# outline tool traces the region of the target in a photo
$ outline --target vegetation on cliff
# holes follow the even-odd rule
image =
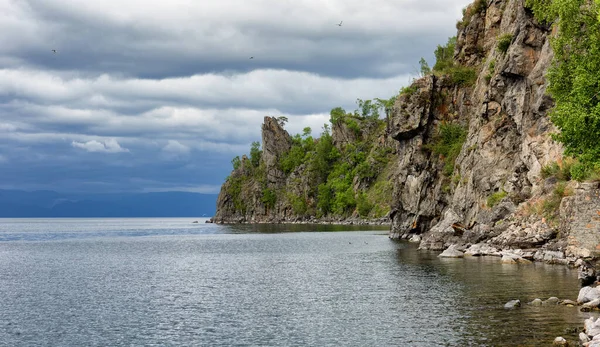
[[[267,165],[261,158],[262,151],[258,142],[254,142],[250,150],[250,157],[234,158],[232,162],[234,169],[232,175],[228,177],[224,186],[225,192],[230,198],[236,213],[245,215],[249,204],[255,204],[257,199],[265,207],[264,212],[267,218],[301,218],[311,216],[341,218],[352,216],[359,216],[365,218],[379,218],[389,214],[392,188],[389,175],[393,149],[391,145],[385,141],[389,114],[397,95],[389,99],[357,100],[358,109],[353,112],[346,112],[341,106],[330,110],[330,124],[325,124],[319,137],[312,137],[312,129],[306,127],[301,134],[292,135],[289,149],[282,153],[274,168],[282,173],[283,186],[267,182]],[[279,119],[279,126],[284,126],[288,119]]]
[[[557,32],[550,42],[554,52],[553,64],[547,74],[550,84],[548,91],[557,103],[550,114],[552,122],[560,129],[560,133],[554,136],[565,145],[565,153],[579,160],[571,168],[571,174],[574,179],[583,180],[600,169],[600,73],[600,34],[599,3],[586,0],[526,0],[527,4],[533,11],[539,22],[546,23],[555,22]]]

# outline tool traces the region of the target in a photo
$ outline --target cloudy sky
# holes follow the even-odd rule
[[[288,116],[287,130],[294,135],[309,125],[318,136],[331,108],[339,106],[354,111],[356,99],[387,98],[395,94],[417,74],[418,62],[422,56],[433,64],[433,49],[456,32],[455,23],[470,0],[157,0],[0,0],[0,188],[29,190],[48,189],[63,192],[179,191],[215,193],[231,170],[231,158],[249,152],[251,141],[260,141],[260,126],[265,115]]]

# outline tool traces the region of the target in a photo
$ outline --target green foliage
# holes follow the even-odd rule
[[[453,84],[460,86],[472,86],[476,82],[477,78],[477,73],[475,69],[471,67],[461,66],[454,66],[449,68],[445,71],[450,77]]]
[[[419,90],[418,86],[412,84],[408,86],[406,86],[401,88],[400,93],[400,95],[411,95],[415,93]]]
[[[333,189],[328,185],[323,183],[318,186],[317,206],[319,217],[327,215],[331,212],[332,203],[333,199]]]
[[[290,150],[281,157],[280,162],[280,166],[283,171],[287,174],[291,173],[295,169],[303,163],[306,153],[301,146],[295,145],[297,146],[292,146]]]
[[[492,208],[499,202],[504,198],[508,195],[507,194],[505,191],[501,190],[501,191],[496,192],[489,196],[487,200],[487,206],[490,208]]]
[[[498,37],[497,44],[497,49],[504,54],[505,53],[507,52],[513,39],[513,35],[509,33],[502,35]]]
[[[240,169],[239,168],[241,165],[241,160],[239,156],[235,156],[231,161],[234,170]]]
[[[472,13],[477,13],[484,12],[487,8],[487,0],[478,0],[472,5],[473,7]]]
[[[275,205],[277,200],[277,196],[274,190],[267,188],[266,188],[262,190],[262,195],[261,200],[265,205],[268,208],[273,208]]]
[[[544,180],[549,177],[556,177],[560,181],[567,181],[571,180],[572,176],[572,172],[573,168],[578,162],[568,158],[566,158],[561,161],[560,165],[558,162],[553,162],[549,164],[542,167],[541,172],[541,176]]]
[[[381,184],[376,182],[379,176],[389,164],[392,156],[391,149],[381,145],[377,140],[385,133],[386,121],[379,118],[382,110],[389,115],[398,95],[386,99],[357,100],[358,109],[351,114],[339,107],[331,110],[331,122],[336,126],[343,124],[357,133],[357,141],[346,144],[341,150],[334,146],[329,124],[325,124],[319,138],[314,139],[311,135],[311,128],[305,128],[302,133],[291,136],[291,148],[280,157],[278,164],[295,192],[276,190],[269,186],[266,179],[266,166],[260,158],[261,154],[259,143],[253,143],[247,167],[252,169],[229,176],[227,182],[228,190],[231,194],[234,206],[237,211],[247,210],[245,205],[256,199],[256,193],[268,211],[278,204],[288,205],[295,215],[302,216],[314,214],[318,217],[331,216],[345,217],[357,212],[362,216],[382,216],[389,212],[389,202],[392,189],[388,187],[376,195],[372,189],[375,184],[381,189]],[[295,176],[296,182],[290,182],[290,175],[295,172],[304,177]],[[303,185],[308,180],[309,186]],[[257,185],[261,189],[257,193]],[[254,167],[257,161],[259,166]]]
[[[456,37],[450,37],[445,46],[438,45],[434,53],[436,58],[436,62],[433,68],[433,72],[440,74],[445,74],[449,76],[452,83],[459,86],[472,86],[475,82],[477,78],[477,71],[472,67],[457,65],[454,60],[454,52],[456,45]]]
[[[258,142],[252,142],[251,148],[250,151],[250,161],[255,168],[259,166],[262,153],[260,149],[260,143]]]
[[[279,116],[281,117],[277,117],[276,119],[281,127],[284,127],[287,122],[288,122],[288,118],[284,116]]]
[[[301,216],[306,214],[307,210],[308,210],[306,200],[302,197],[291,193],[287,193],[287,198],[291,206],[294,213]]]
[[[359,109],[354,113],[361,117],[367,119],[378,119],[380,115],[379,116],[379,111],[380,105],[376,101],[370,100],[363,100],[359,98],[357,102]]]
[[[242,187],[244,181],[243,177],[237,176],[230,176],[228,180],[228,185],[226,186],[226,190],[227,194],[231,196],[233,201],[234,208],[238,211],[245,213],[246,209],[246,206],[243,200],[241,199]]]
[[[362,192],[357,195],[356,202],[356,204],[359,215],[359,216],[363,217],[367,217],[373,208],[375,206],[368,199],[366,193]]]
[[[587,164],[578,162],[572,166],[570,172],[572,178],[578,181],[583,181],[588,178],[591,174],[592,173],[592,169],[589,164]]]
[[[600,20],[598,14],[599,5],[595,2],[583,0],[527,0],[527,4],[532,10],[539,21],[548,23],[557,19],[558,33],[550,42],[555,56],[547,75],[549,86],[548,90],[555,101],[555,106],[550,113],[551,120],[561,131],[554,138],[565,145],[565,154],[575,157],[581,163],[572,169],[573,178],[583,179],[589,170],[600,162],[600,73]]]
[[[456,45],[457,38],[455,36],[449,38],[445,46],[438,45],[434,53],[436,58],[436,62],[433,68],[433,71],[444,72],[449,68],[453,66],[454,62],[453,58],[454,56],[454,52]]]
[[[444,158],[444,165],[443,174],[449,177],[453,175],[455,161],[461,150],[463,144],[466,139],[467,130],[458,124],[450,123],[442,123],[439,128],[438,135],[434,138],[434,142],[430,145],[425,146],[434,153],[440,155]]]
[[[553,5],[554,0],[526,0],[525,2],[526,6],[532,10],[536,18],[539,21],[543,23],[550,23],[557,19],[558,15]]]
[[[431,73],[431,69],[426,61],[422,56],[419,62],[420,69],[420,73],[421,77],[425,76]]]
[[[550,196],[543,200],[542,207],[541,211],[545,218],[550,222],[554,222],[558,217],[560,204],[562,200],[565,196],[571,195],[571,191],[567,190],[567,186],[566,182],[558,182],[555,186],[553,191]]]
[[[334,124],[342,120],[346,115],[346,111],[341,107],[336,107],[330,111],[330,121],[333,125]]]
[[[303,130],[303,135],[301,136],[306,137],[307,137],[311,135],[312,131],[313,130],[309,127],[305,127]]]
[[[495,72],[495,66],[496,62],[493,58],[488,64],[488,72],[485,77],[486,81],[489,82],[494,74]]]

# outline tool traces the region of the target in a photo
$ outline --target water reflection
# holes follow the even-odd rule
[[[552,296],[575,300],[579,289],[575,271],[564,266],[550,265],[541,263],[525,264],[502,264],[498,257],[437,258],[438,252],[416,251],[413,245],[400,244],[397,252],[398,266],[409,264],[420,269],[426,276],[432,273],[438,274],[442,279],[436,278],[436,282],[459,283],[459,286],[447,287],[448,291],[459,291],[452,294],[456,301],[451,304],[463,321],[453,325],[460,333],[459,344],[482,346],[548,346],[556,336],[562,336],[574,343],[579,340],[576,331],[581,327],[584,320],[592,314],[579,312],[578,308],[555,305],[536,307],[526,304],[536,298],[546,299]],[[505,310],[503,304],[512,299],[520,299],[523,307],[513,310]]]
[[[201,346],[492,346],[548,346],[558,334],[574,341],[576,334],[565,334],[565,329],[580,327],[587,314],[562,306],[540,307],[525,306],[516,310],[503,310],[504,302],[517,298],[526,302],[538,297],[574,298],[578,292],[576,273],[564,267],[540,264],[522,265],[504,265],[496,258],[439,259],[436,252],[417,251],[415,245],[388,240],[387,227],[284,225],[237,225],[192,224],[190,219],[169,219],[163,220],[125,219],[89,220],[15,221],[0,224],[0,294],[2,302],[0,316],[0,341],[7,346],[88,346],[172,345]]]

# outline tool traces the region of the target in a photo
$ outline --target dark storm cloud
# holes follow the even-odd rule
[[[187,1],[151,2],[139,0],[108,0],[100,2],[77,0],[0,0],[0,114],[0,180],[3,188],[117,191],[121,190],[162,191],[170,189],[215,192],[231,169],[230,158],[248,152],[251,142],[260,139],[260,125],[266,115],[289,117],[287,128],[293,135],[309,125],[317,135],[328,118],[329,109],[339,106],[353,111],[357,98],[391,97],[416,75],[419,57],[431,59],[434,48],[455,33],[454,24],[467,0],[344,1],[340,0],[291,2],[258,0]]]

